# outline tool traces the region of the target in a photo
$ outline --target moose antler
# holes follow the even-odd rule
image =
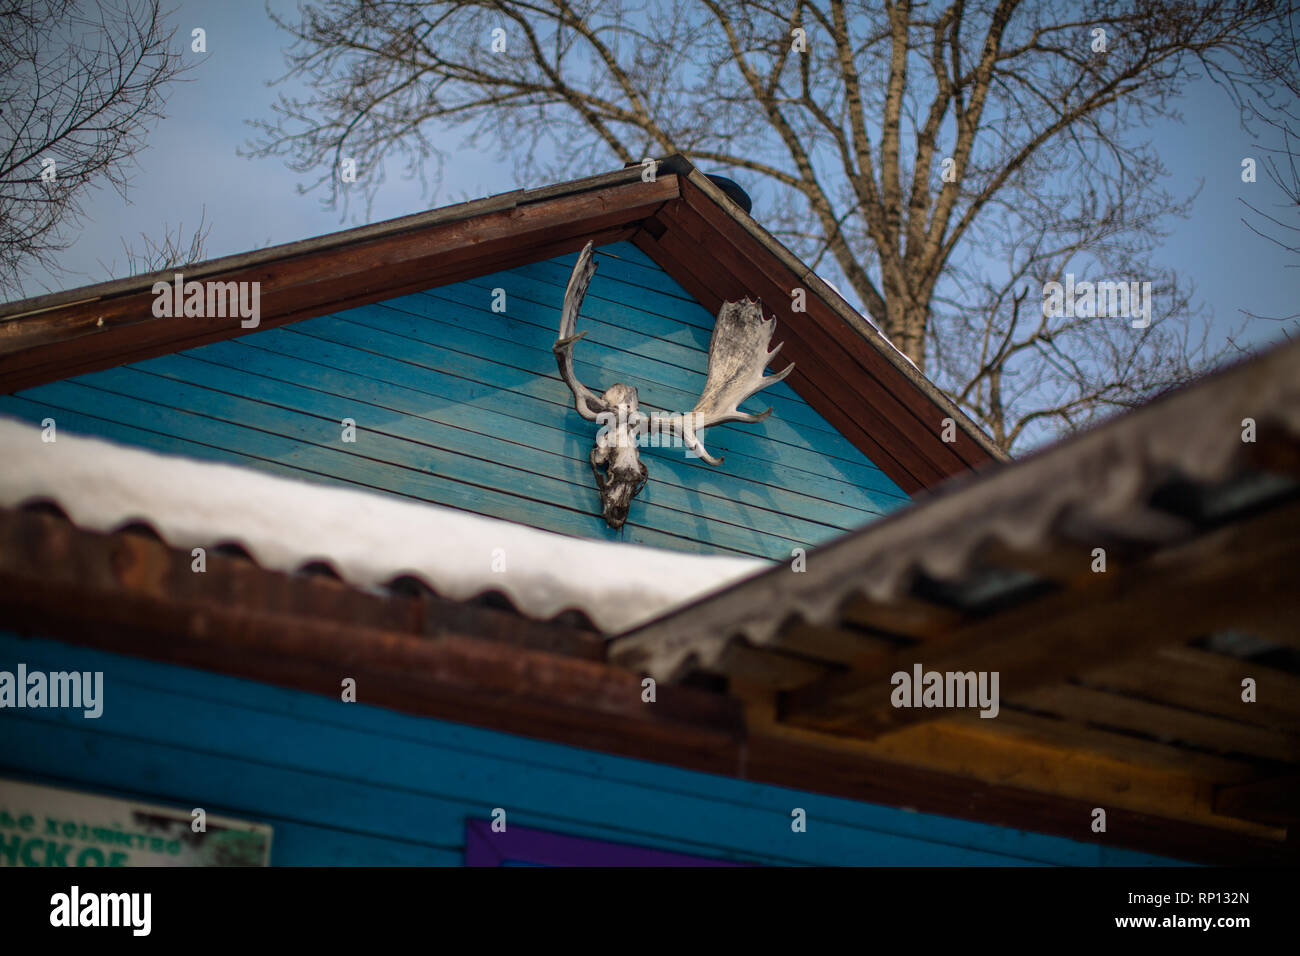
[[[589,284],[596,269],[591,242],[586,243],[578,258],[566,288],[558,337],[553,348],[561,378],[573,394],[576,410],[584,419],[603,422],[589,459],[602,501],[602,512],[610,528],[621,529],[632,501],[648,478],[647,468],[640,460],[636,445],[646,418],[639,410],[637,390],[632,386],[616,382],[599,397],[583,385],[575,375],[573,345],[587,334],[576,330],[577,318]],[[775,375],[765,376],[763,370],[780,348],[767,350],[776,324],[763,318],[761,303],[747,300],[723,303],[710,340],[708,367],[704,389],[692,412],[659,418],[658,429],[681,435],[687,448],[713,466],[721,465],[723,458],[711,456],[696,433],[711,426],[736,421],[753,423],[765,419],[772,409],[756,415],[739,411],[738,406],[758,391],[784,379],[795,368],[793,364]]]
[[[768,347],[776,326],[775,320],[764,320],[761,303],[747,298],[739,302],[726,302],[720,309],[710,342],[708,368],[704,389],[693,411],[666,419],[668,427],[681,430],[686,446],[710,465],[719,466],[724,459],[710,455],[696,433],[711,426],[735,421],[753,423],[766,419],[772,411],[770,407],[762,413],[752,414],[739,411],[738,406],[755,393],[786,378],[794,369],[793,363],[777,374],[765,376],[763,371],[784,343],[769,352]]]
[[[576,342],[585,336],[586,332],[576,333],[577,318],[588,287],[596,269],[593,253],[593,244],[589,241],[581,251],[567,285],[562,311],[559,333],[553,348],[560,374],[573,394],[577,411],[585,419],[596,422],[598,413],[610,411],[610,406],[583,385],[577,378],[574,368],[573,347]]]

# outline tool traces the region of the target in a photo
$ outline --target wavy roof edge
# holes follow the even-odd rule
[[[4,468],[0,468],[0,507],[52,502],[79,528],[108,534],[135,523],[146,523],[169,545],[186,550],[236,544],[264,569],[293,573],[315,563],[327,563],[348,585],[367,589],[382,588],[403,577],[413,577],[444,598],[464,602],[491,592],[501,592],[524,616],[546,621],[568,610],[581,611],[601,632],[623,631],[674,606],[763,570],[768,564],[758,559],[682,553],[640,545],[577,538],[437,505],[294,480],[245,468],[131,448],[100,439],[59,433],[55,442],[43,443],[39,427],[0,417],[0,446],[6,449]]]
[[[1243,440],[1243,419],[1254,419],[1257,438],[1266,441],[1282,433],[1292,443],[1300,439],[1300,342],[1284,344],[1168,393],[1139,408],[1005,466],[956,478],[904,509],[809,552],[805,572],[794,575],[785,565],[676,609],[613,639],[610,658],[663,680],[678,676],[692,665],[710,668],[737,640],[757,647],[771,644],[788,621],[799,620],[812,625],[832,624],[841,609],[856,597],[883,604],[904,598],[919,574],[941,582],[957,582],[973,570],[984,547],[996,543],[1021,554],[1046,545],[1067,520],[1077,527],[1104,528],[1149,512],[1149,498],[1156,489],[1178,480],[1209,488],[1258,468],[1256,446]],[[1294,491],[1294,481],[1279,478],[1281,484]]]

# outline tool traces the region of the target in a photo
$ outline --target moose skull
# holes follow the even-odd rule
[[[561,377],[573,393],[576,409],[583,418],[601,425],[589,458],[602,503],[602,513],[609,527],[620,530],[626,520],[631,503],[648,479],[648,468],[639,458],[638,443],[646,433],[647,417],[639,410],[637,388],[617,382],[598,397],[575,377],[573,347],[586,333],[576,331],[577,316],[596,267],[589,241],[580,254],[566,289],[558,337],[553,347]],[[679,436],[690,454],[716,466],[723,460],[710,455],[697,434],[708,426],[730,422],[760,422],[770,414],[771,408],[758,415],[738,411],[738,405],[755,393],[785,378],[794,369],[793,363],[777,374],[765,376],[763,370],[780,348],[767,351],[776,323],[763,318],[761,304],[747,299],[741,302],[726,302],[720,309],[710,342],[707,378],[700,398],[692,412],[658,418],[654,423],[657,432]]]
[[[600,397],[612,410],[598,413],[597,420],[602,424],[589,457],[602,503],[602,514],[610,528],[619,529],[624,524],[632,499],[638,494],[648,478],[648,467],[640,460],[637,445],[641,419],[636,388],[619,383],[612,386]]]

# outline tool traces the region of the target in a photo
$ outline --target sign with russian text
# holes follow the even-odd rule
[[[267,825],[214,816],[199,808],[187,811],[87,793],[0,779],[0,867],[96,866],[268,866],[272,831]]]

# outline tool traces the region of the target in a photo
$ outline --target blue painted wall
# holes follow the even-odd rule
[[[60,428],[172,453],[239,464],[312,481],[339,483],[435,502],[563,533],[624,540],[683,550],[735,552],[777,559],[866,523],[906,502],[906,494],[783,382],[749,400],[746,410],[775,409],[761,425],[724,425],[706,432],[707,447],[727,460],[716,470],[676,449],[644,449],[651,476],[620,533],[605,527],[587,459],[597,427],[578,417],[551,354],[564,290],[575,254],[497,274],[0,397],[0,412],[36,422],[53,416]],[[578,374],[596,392],[620,380],[637,386],[643,405],[672,412],[690,409],[703,386],[713,316],[629,242],[602,247],[579,327],[589,333],[577,346]],[[356,443],[342,442],[343,418],[356,420]],[[506,312],[491,311],[495,288],[506,290]]]
[[[465,820],[489,818],[494,807],[505,808],[509,823],[578,836],[719,858],[774,864],[884,865],[1165,864],[1173,861],[1003,828],[888,808],[668,767],[329,699],[229,677],[0,632],[0,670],[87,670],[104,672],[104,715],[92,721],[72,710],[0,710],[0,776],[120,796],[272,824],[274,865],[458,865],[463,862]],[[790,812],[797,806],[808,811],[807,832],[792,833]]]

